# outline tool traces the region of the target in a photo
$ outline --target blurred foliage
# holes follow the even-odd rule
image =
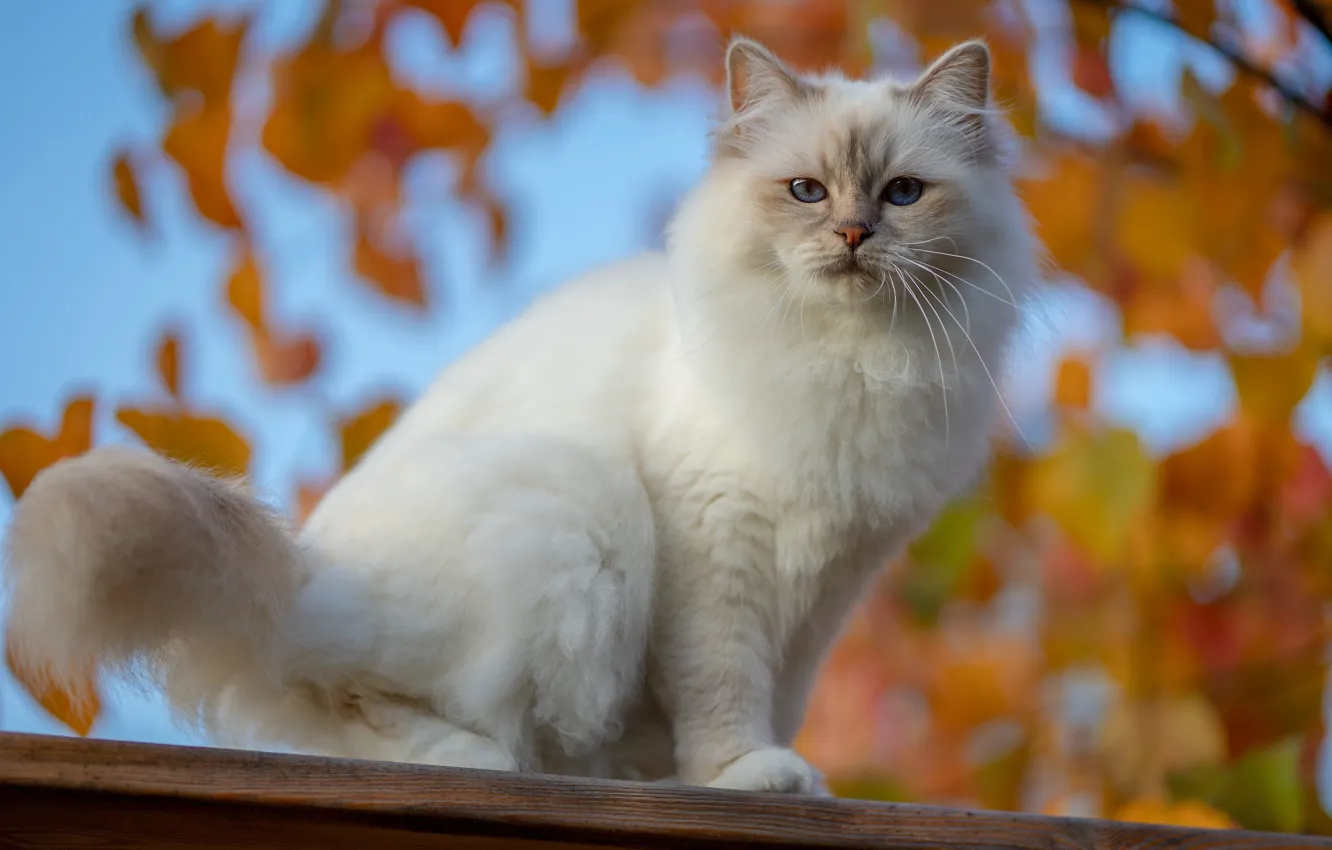
[[[1035,26],[1022,3],[989,0],[575,0],[576,39],[556,53],[532,45],[525,3],[448,0],[329,0],[318,23],[296,47],[275,54],[247,48],[252,18],[207,12],[184,30],[165,31],[144,7],[125,30],[173,115],[155,148],[115,151],[107,180],[128,217],[151,232],[143,197],[163,160],[179,168],[198,215],[232,237],[236,260],[216,303],[246,330],[256,381],[291,391],[317,377],[327,339],[284,323],[268,309],[270,287],[231,165],[240,156],[263,155],[342,204],[352,225],[346,260],[364,286],[411,310],[433,310],[417,249],[401,228],[403,170],[423,152],[446,152],[458,166],[455,194],[489,224],[497,260],[504,256],[508,210],[486,185],[481,165],[493,138],[522,104],[547,117],[599,66],[616,63],[646,87],[686,73],[720,84],[722,44],[732,31],[762,39],[797,66],[908,71],[958,39],[984,33],[995,51],[995,92],[1026,142],[1030,170],[1021,188],[1058,267],[1118,310],[1115,342],[1067,354],[1052,381],[1053,434],[1035,446],[1005,433],[988,481],[942,515],[860,609],[825,669],[797,746],[827,771],[841,794],[1209,826],[1236,826],[1332,834],[1315,792],[1316,754],[1322,742],[1327,606],[1332,599],[1332,477],[1322,456],[1297,436],[1292,418],[1332,345],[1332,99],[1313,71],[1332,46],[1326,4],[1281,0],[1245,4],[1177,0],[1173,11],[1093,0],[1045,1],[1050,26]],[[1158,335],[1228,363],[1238,398],[1233,418],[1196,444],[1162,457],[1094,412],[1098,368],[1121,347]],[[481,5],[514,17],[525,85],[498,104],[432,99],[391,74],[384,33],[403,16],[439,28],[457,48]],[[162,453],[227,472],[246,472],[252,457],[247,441],[214,412],[196,409],[179,378],[189,337],[165,331],[156,360],[163,397],[115,411],[117,420]],[[1182,111],[1127,103],[1107,52],[1114,26],[1137,16],[1215,51],[1237,71],[1232,81],[1211,89],[1186,69],[1178,80]],[[16,425],[0,435],[0,468],[16,498],[41,467],[90,447],[91,398],[71,399],[55,438]],[[1075,137],[1053,123],[1037,98],[1061,74],[1110,117],[1110,132]],[[328,413],[345,469],[399,413],[399,401],[384,397],[345,415]],[[29,682],[47,709],[84,734],[96,715],[96,699],[51,693]],[[266,77],[272,96],[256,112],[233,97],[240,74]],[[299,482],[293,502],[303,516],[327,482]],[[894,48],[871,36],[885,20],[903,35]],[[1059,66],[1033,77],[1038,50]]]

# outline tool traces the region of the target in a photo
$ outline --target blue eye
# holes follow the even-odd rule
[[[810,178],[795,178],[790,181],[789,186],[792,196],[804,203],[817,203],[827,198],[828,193],[826,188],[819,182]]]
[[[923,194],[924,184],[919,179],[912,177],[898,177],[888,183],[881,194],[880,199],[896,206],[907,206],[915,203]]]

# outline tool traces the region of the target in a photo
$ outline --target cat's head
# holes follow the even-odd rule
[[[888,311],[897,302],[932,313],[927,321],[949,323],[945,309],[956,313],[991,295],[990,307],[1016,300],[1016,290],[1033,282],[1036,252],[1026,214],[1011,185],[1011,133],[990,100],[990,52],[982,41],[969,41],[952,48],[912,80],[850,79],[835,73],[799,74],[758,43],[737,37],[727,51],[729,110],[717,130],[709,172],[678,215],[671,238],[696,262],[731,276],[745,276],[806,302],[839,309]]]

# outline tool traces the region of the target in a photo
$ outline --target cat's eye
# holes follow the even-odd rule
[[[810,178],[795,178],[790,181],[789,188],[793,197],[804,203],[817,203],[827,198],[828,194],[826,187],[819,182]]]
[[[896,177],[887,184],[881,194],[881,200],[885,201],[896,206],[907,206],[915,203],[922,196],[924,185],[917,177]]]

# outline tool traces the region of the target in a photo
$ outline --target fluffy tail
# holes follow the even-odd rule
[[[110,446],[61,462],[42,472],[18,502],[4,549],[4,579],[9,593],[8,640],[12,657],[22,667],[60,682],[76,680],[94,670],[147,676],[162,687],[181,717],[213,731],[225,702],[286,699],[270,662],[272,642],[306,574],[302,553],[279,517],[233,482],[218,479],[144,451]]]

